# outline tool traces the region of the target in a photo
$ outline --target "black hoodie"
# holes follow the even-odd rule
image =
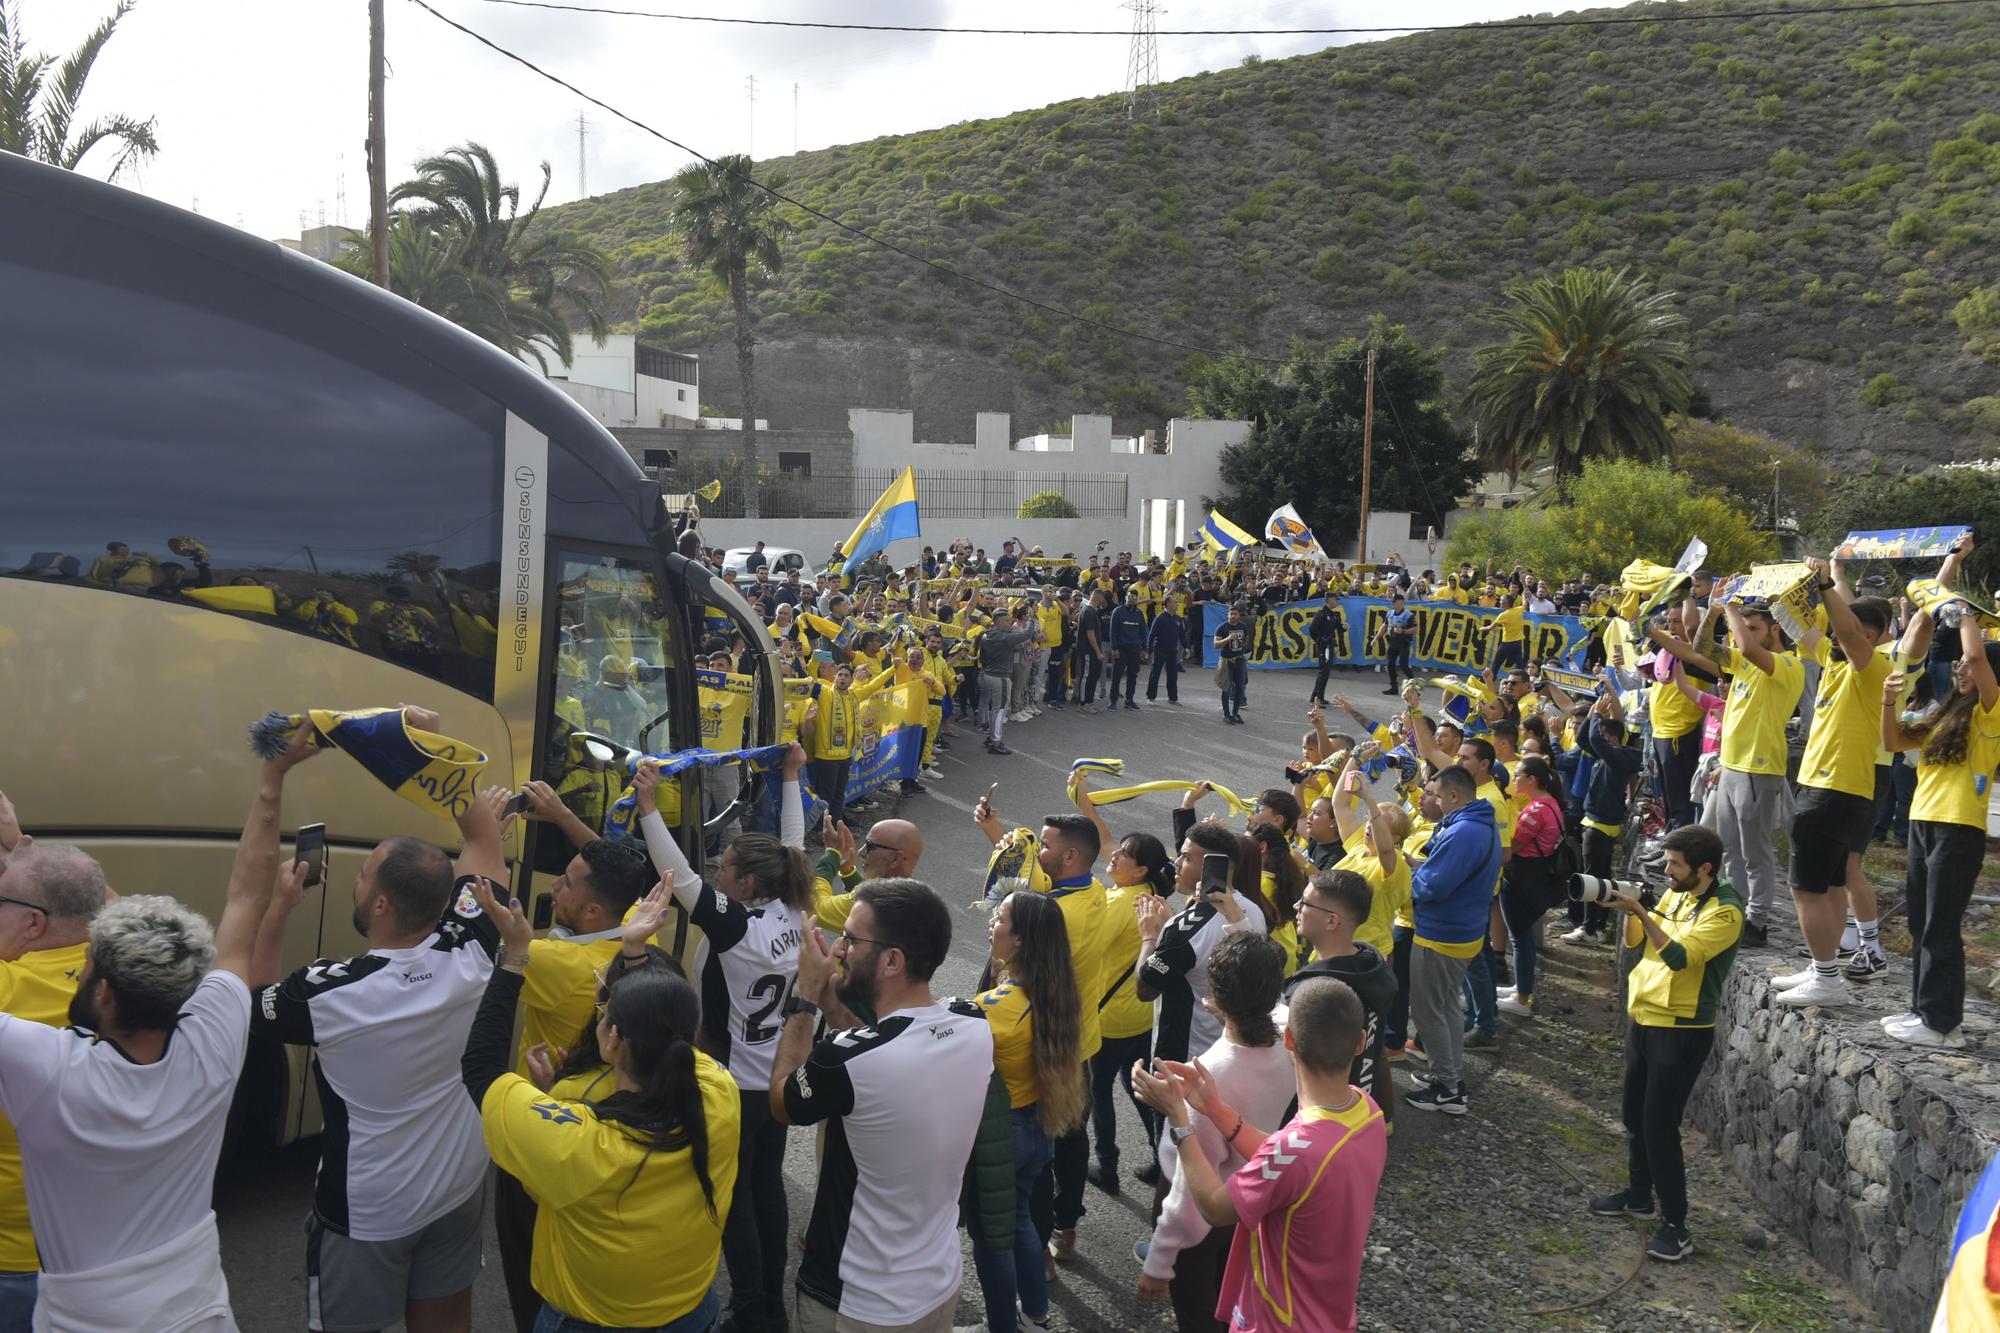
[[[1382,1024],[1397,994],[1397,983],[1390,963],[1374,947],[1356,940],[1353,955],[1312,961],[1302,966],[1285,982],[1284,993],[1286,1000],[1305,981],[1318,978],[1330,978],[1344,982],[1358,995],[1364,1010],[1364,1044],[1352,1067],[1351,1082],[1364,1091],[1372,1090],[1376,1068],[1382,1056]]]

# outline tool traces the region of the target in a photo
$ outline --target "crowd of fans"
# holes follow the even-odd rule
[[[363,954],[279,973],[280,944],[306,875],[279,850],[284,781],[316,752],[307,727],[262,768],[216,924],[163,896],[117,896],[88,855],[32,839],[0,804],[0,1329],[233,1329],[208,1189],[251,1036],[311,1046],[325,1122],[304,1266],[310,1328],[468,1329],[489,1192],[510,1305],[521,1330],[951,1330],[966,1232],[988,1333],[1050,1325],[1049,1272],[1088,1248],[1087,1191],[1151,1187],[1153,1228],[1133,1258],[1137,1302],[1168,1302],[1182,1330],[1354,1329],[1365,1243],[1396,1110],[1468,1115],[1464,1050],[1498,1046],[1500,1012],[1533,1021],[1540,948],[1589,945],[1623,917],[1627,1183],[1592,1212],[1658,1220],[1647,1253],[1669,1263],[1692,1254],[1680,1126],[1738,950],[1772,943],[1781,831],[1790,837],[1789,887],[1811,962],[1776,979],[1777,1004],[1833,1006],[1889,967],[1859,852],[1877,826],[1908,829],[1911,1010],[1883,1024],[1901,1042],[1959,1046],[1964,984],[1960,921],[1984,854],[1988,783],[2000,758],[2000,655],[1974,614],[1855,596],[1839,567],[1812,561],[1821,612],[1794,643],[1763,606],[1728,601],[1705,575],[1608,657],[1594,690],[1565,690],[1494,633],[1489,666],[1463,715],[1425,707],[1422,684],[1390,679],[1402,707],[1380,724],[1317,679],[1298,755],[1230,819],[1202,817],[1217,788],[1190,781],[1166,831],[1115,830],[1084,769],[1072,775],[1069,809],[1016,828],[984,797],[972,817],[994,846],[985,977],[965,1000],[933,991],[961,915],[921,878],[921,824],[887,817],[856,839],[844,819],[845,696],[895,676],[886,619],[939,702],[930,741],[943,746],[954,700],[1004,755],[1004,724],[1098,696],[1134,709],[1141,666],[1172,702],[1203,601],[1226,601],[1217,681],[1225,720],[1242,721],[1245,637],[1259,606],[1349,590],[1611,615],[1617,590],[1536,579],[1174,560],[1053,562],[1009,543],[990,569],[978,550],[925,551],[919,593],[889,570],[810,590],[756,566],[738,586],[768,613],[787,668],[830,681],[776,770],[777,832],[741,832],[703,858],[662,815],[659,765],[640,762],[631,835],[608,837],[538,782],[520,796],[570,844],[543,937],[506,890],[511,791],[489,787],[459,817],[460,851],[401,836],[373,849],[350,888]],[[783,1188],[788,1130],[821,1125],[811,1214],[796,1237]],[[1623,845],[1662,887],[1571,891],[1574,875],[1610,876]],[[830,805],[809,853],[803,776]],[[1914,770],[1906,823],[1897,823],[1893,754]],[[1135,1103],[1146,1142],[1119,1143],[1120,1096]],[[698,931],[696,948],[662,948],[676,917]],[[1642,810],[1658,805],[1663,835],[1645,842]],[[1939,571],[1949,589],[1970,540]]]

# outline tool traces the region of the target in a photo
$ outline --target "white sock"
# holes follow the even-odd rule
[[[1815,958],[1811,964],[1818,980],[1837,983],[1841,980],[1837,960],[1823,962]]]
[[[1856,924],[1860,945],[1873,955],[1880,955],[1882,951],[1879,942],[1879,920],[1871,919],[1866,921],[1857,920]]]

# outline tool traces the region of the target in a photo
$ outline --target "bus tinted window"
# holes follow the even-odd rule
[[[168,272],[112,250],[92,276],[0,261],[0,401],[7,405],[10,511],[0,530],[0,575],[74,587],[76,615],[88,616],[109,597],[144,598],[231,615],[385,658],[488,700],[492,698],[502,409],[478,392],[282,291],[182,253]]]

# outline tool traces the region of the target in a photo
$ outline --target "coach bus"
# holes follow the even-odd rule
[[[98,858],[119,893],[167,892],[216,917],[257,772],[245,726],[266,713],[419,704],[439,711],[442,731],[487,752],[486,783],[551,782],[586,819],[601,819],[626,749],[658,753],[701,743],[691,656],[703,623],[722,612],[762,651],[769,637],[735,591],[674,552],[657,485],[590,414],[521,362],[417,306],[321,262],[136,194],[0,152],[0,785],[40,840],[76,842]],[[284,966],[365,950],[351,923],[354,871],[383,837],[409,833],[456,847],[457,829],[395,796],[337,753],[298,771],[285,794],[286,829],[324,823],[330,850],[328,887],[292,917]],[[300,1050],[255,1052],[238,1107],[284,1141],[317,1127]],[[555,826],[531,822],[514,843],[516,890],[545,913],[549,880],[568,858]],[[767,655],[757,670],[747,739],[775,738],[775,680]],[[699,782],[689,778],[680,804],[687,833],[702,819]]]

